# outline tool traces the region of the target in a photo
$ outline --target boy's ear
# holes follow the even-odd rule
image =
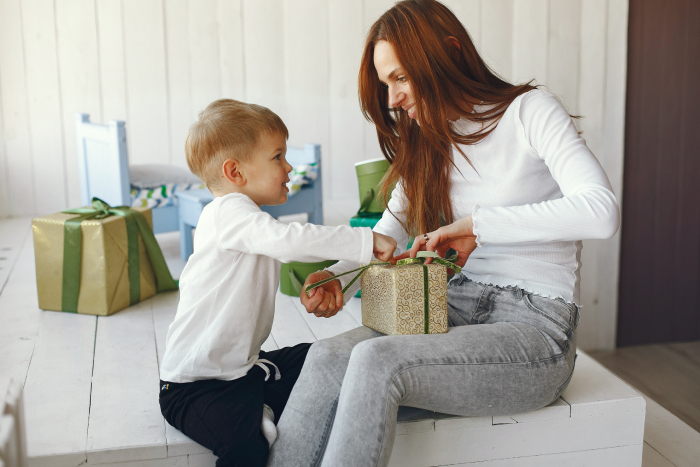
[[[222,165],[222,170],[224,178],[233,183],[239,186],[244,186],[247,180],[245,176],[241,170],[241,162],[234,159],[226,159]]]

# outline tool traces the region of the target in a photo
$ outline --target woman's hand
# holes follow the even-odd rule
[[[378,260],[382,261],[396,263],[393,261],[393,255],[397,246],[397,242],[391,237],[373,231],[373,254]]]
[[[334,276],[330,271],[323,270],[310,274],[307,278],[302,288],[300,296],[301,302],[309,313],[313,313],[315,316],[328,318],[334,316],[343,307],[343,297],[341,284],[338,279],[333,280],[322,285],[312,290],[307,294],[305,292],[307,286],[322,280]]]
[[[423,250],[432,251],[436,251],[440,256],[444,257],[448,249],[452,248],[457,252],[458,258],[456,264],[459,266],[464,266],[469,256],[477,248],[476,237],[473,232],[473,223],[472,216],[470,215],[449,225],[440,228],[427,234],[428,239],[427,243],[423,235],[416,237],[410,250],[395,258],[397,260],[409,257],[415,257],[418,251]],[[428,258],[425,263],[429,264],[432,261]]]

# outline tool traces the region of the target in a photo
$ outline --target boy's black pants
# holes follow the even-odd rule
[[[231,381],[205,380],[188,383],[171,383],[162,380],[159,400],[162,414],[170,424],[201,445],[210,449],[218,458],[216,467],[265,466],[269,450],[268,442],[261,431],[263,404],[270,406],[275,414],[275,423],[279,419],[301,370],[311,343],[298,345],[269,352],[260,352],[259,358],[271,361],[280,369],[281,379],[275,382],[275,368],[266,364],[271,376],[265,381],[265,371],[255,364],[245,376]]]

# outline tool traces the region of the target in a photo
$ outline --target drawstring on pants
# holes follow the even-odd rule
[[[270,371],[267,366],[263,364],[263,363],[271,365],[275,368],[275,381],[281,379],[281,374],[277,366],[273,363],[268,360],[264,359],[258,359],[254,365],[258,366],[264,370],[266,374],[265,381],[267,381],[268,380],[270,375]]]

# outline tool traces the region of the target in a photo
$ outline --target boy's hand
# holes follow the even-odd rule
[[[388,261],[394,263],[393,256],[397,246],[397,242],[391,237],[375,232],[373,232],[373,238],[374,244],[373,249],[373,253],[376,258],[381,261]]]
[[[334,316],[343,307],[343,297],[341,284],[338,279],[326,283],[310,291],[308,295],[304,292],[307,286],[319,281],[334,276],[328,271],[323,270],[310,274],[307,278],[303,286],[300,298],[308,313],[313,313],[315,316],[328,318]]]

